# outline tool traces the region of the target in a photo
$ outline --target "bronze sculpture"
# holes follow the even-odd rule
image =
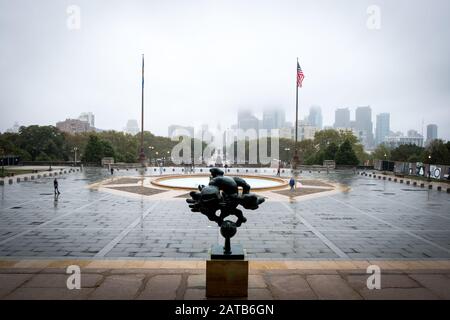
[[[264,202],[264,198],[250,192],[251,187],[247,184],[245,180],[239,177],[234,177],[224,176],[224,172],[218,168],[210,168],[211,177],[208,186],[202,185],[198,186],[199,191],[191,191],[190,195],[192,199],[186,199],[192,212],[200,212],[208,217],[209,220],[217,223],[220,228],[220,232],[225,239],[225,243],[222,254],[213,249],[212,256],[216,255],[226,259],[238,259],[243,258],[243,250],[237,246],[235,251],[230,244],[230,238],[235,235],[239,226],[247,221],[241,210],[237,208],[240,205],[246,209],[254,210],[258,208],[260,204]],[[224,219],[231,215],[235,215],[237,218],[236,222]],[[242,193],[239,193],[239,187],[242,187]],[[220,210],[220,214],[216,215],[217,210]]]

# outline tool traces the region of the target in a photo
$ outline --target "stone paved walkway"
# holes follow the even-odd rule
[[[205,299],[205,263],[189,261],[138,261],[134,260],[98,261],[0,261],[0,299],[177,299],[196,300]],[[248,299],[404,299],[450,299],[450,261],[411,261],[407,262],[389,261],[300,261],[293,262],[278,261],[250,261]],[[369,290],[366,285],[367,278],[366,267],[374,263],[381,267],[381,290]],[[65,268],[71,264],[81,265],[81,290],[68,290],[66,284],[68,275]]]
[[[101,188],[87,188],[94,183],[104,181],[111,177],[107,170],[87,168],[83,171],[59,177],[61,194],[57,202],[53,200],[52,178],[46,178],[0,187],[0,258],[72,258],[102,258],[163,259],[183,259],[206,260],[211,244],[224,241],[217,227],[200,214],[190,212],[184,198],[186,191],[167,191],[146,196],[133,194],[127,195],[115,189],[108,193]],[[256,211],[245,211],[248,221],[241,227],[232,242],[241,244],[246,248],[249,259],[256,260],[355,259],[394,259],[398,260],[419,259],[450,259],[450,194],[441,192],[348,173],[322,173],[301,174],[303,180],[325,181],[346,187],[333,193],[324,193],[293,197],[281,195],[274,192],[261,192],[269,199]],[[115,177],[139,176],[135,170],[121,170],[115,172]]]

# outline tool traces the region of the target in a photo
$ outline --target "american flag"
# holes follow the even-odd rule
[[[300,66],[298,60],[297,63],[297,87],[302,87],[302,82],[304,78],[305,77],[303,72]]]

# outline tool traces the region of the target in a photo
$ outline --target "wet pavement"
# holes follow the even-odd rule
[[[183,197],[163,198],[158,194],[147,196],[128,196],[120,193],[114,194],[87,187],[91,184],[110,177],[108,170],[87,168],[82,172],[72,173],[58,177],[61,194],[58,201],[54,201],[52,177],[0,187],[0,258],[24,259],[29,258],[76,258],[185,259],[205,260],[211,244],[224,242],[217,227],[200,214],[191,213]],[[238,231],[231,243],[241,243],[246,249],[250,259],[293,259],[400,259],[450,259],[450,194],[403,184],[356,175],[352,172],[301,174],[303,179],[318,179],[348,186],[350,190],[309,198],[298,197],[291,199],[286,196],[270,197],[258,210],[244,212],[248,220]],[[139,175],[135,170],[117,170],[115,175],[130,176]]]

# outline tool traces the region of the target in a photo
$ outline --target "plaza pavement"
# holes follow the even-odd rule
[[[191,213],[185,201],[186,191],[165,190],[148,196],[114,190],[94,183],[109,181],[110,176],[106,169],[86,169],[82,172],[73,173],[59,177],[61,195],[56,202],[53,198],[52,178],[46,178],[0,187],[0,258],[56,258],[71,259],[75,258],[186,259],[206,260],[211,244],[223,241],[218,228],[201,213]],[[319,179],[345,187],[321,194],[291,197],[274,192],[261,192],[268,200],[255,211],[246,210],[244,213],[248,220],[240,229],[231,242],[240,243],[246,248],[249,259],[264,260],[277,259],[446,259],[450,259],[450,194],[347,173],[313,174],[305,173],[301,179]],[[120,170],[115,177],[136,175],[135,171]]]
[[[121,170],[115,173],[113,182],[107,170],[87,169],[59,177],[61,196],[54,202],[51,177],[0,187],[0,297],[7,299],[34,298],[114,298],[133,299],[140,298],[199,299],[204,297],[204,262],[211,244],[224,241],[217,228],[201,214],[190,212],[185,201],[186,191],[151,192],[147,195],[113,189],[119,178],[131,179],[121,186],[148,186],[134,170]],[[303,173],[300,179],[319,181],[335,186],[332,191],[298,196],[273,192],[260,192],[268,200],[256,211],[245,211],[246,221],[231,242],[240,243],[246,248],[250,266],[249,299],[353,298],[358,299],[387,298],[414,298],[449,299],[450,282],[450,194],[349,173]],[[67,278],[64,267],[74,261],[81,266],[86,283],[81,290],[67,290],[63,279]],[[364,284],[368,276],[365,269],[371,263],[382,268],[382,290],[368,290]]]

